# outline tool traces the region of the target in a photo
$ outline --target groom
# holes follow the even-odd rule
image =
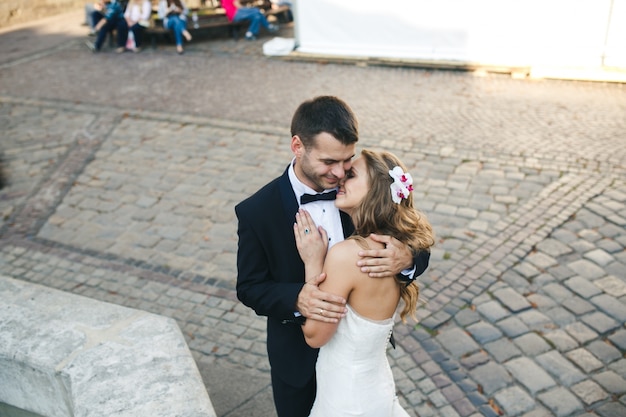
[[[291,147],[294,157],[284,173],[235,207],[238,220],[237,297],[247,306],[253,308],[258,315],[267,316],[267,348],[270,365],[274,400],[278,417],[307,417],[314,401],[316,389],[315,367],[318,351],[306,345],[300,325],[308,319],[336,322],[344,316],[346,299],[318,290],[319,278],[305,284],[304,267],[297,250],[293,230],[296,212],[300,206],[304,206],[318,226],[322,226],[328,233],[329,247],[353,233],[354,228],[348,216],[337,209],[333,201],[334,193],[340,182],[350,170],[358,138],[357,120],[348,105],[336,97],[322,96],[302,103],[293,116],[291,127]],[[386,249],[363,251],[358,266],[375,277],[410,270],[408,279],[413,279],[428,267],[429,252],[413,254],[409,248],[389,236],[380,236],[376,239],[386,244]]]

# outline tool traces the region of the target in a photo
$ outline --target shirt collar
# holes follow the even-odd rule
[[[306,193],[309,194],[317,194],[318,192],[314,190],[300,181],[296,176],[294,167],[296,160],[294,156],[291,162],[288,169],[288,173],[289,179],[293,189],[295,196],[299,202],[301,196]],[[323,192],[332,190],[337,188],[325,190]]]

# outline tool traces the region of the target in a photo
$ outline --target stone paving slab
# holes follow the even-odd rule
[[[167,44],[138,55],[88,54],[75,34],[59,34],[59,47],[9,60],[0,65],[0,119],[5,127],[1,148],[7,157],[12,184],[0,192],[0,270],[4,275],[175,318],[179,324],[200,369],[218,416],[273,416],[263,320],[238,302],[234,293],[236,244],[235,204],[281,172],[290,158],[288,145],[290,116],[301,101],[318,94],[335,94],[347,100],[360,118],[361,146],[388,149],[405,161],[416,179],[417,203],[431,219],[438,237],[429,270],[422,276],[420,322],[417,326],[396,325],[398,349],[388,351],[401,402],[414,416],[626,415],[626,273],[626,87],[618,84],[516,80],[500,74],[475,75],[459,72],[282,61],[261,56],[261,42],[244,43],[218,38],[191,44],[183,58],[172,55]],[[137,78],[119,76],[120,70]]]

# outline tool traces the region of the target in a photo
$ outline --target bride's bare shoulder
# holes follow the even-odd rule
[[[349,257],[357,258],[359,257],[358,253],[363,250],[374,249],[383,249],[384,245],[367,237],[368,238],[350,238],[336,244],[331,248],[328,254],[329,255],[346,258]]]
[[[329,254],[334,253],[344,255],[348,255],[352,253],[358,254],[358,251],[363,249],[357,242],[356,240],[352,239],[347,239],[332,246],[330,250],[329,249]]]
[[[326,262],[336,262],[349,260],[358,258],[358,252],[363,249],[355,240],[351,239],[347,239],[332,246],[328,253],[326,258]]]
[[[332,281],[336,279],[340,280],[345,286],[352,282],[351,277],[355,278],[361,273],[357,265],[358,253],[361,248],[352,240],[345,240],[332,246],[329,251],[325,259],[324,266],[324,270],[327,274],[327,281]]]

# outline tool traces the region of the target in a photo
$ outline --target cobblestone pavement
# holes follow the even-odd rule
[[[235,41],[226,37],[195,39],[179,57],[167,40],[139,54],[88,53],[78,12],[1,33],[0,92],[1,147],[12,183],[0,192],[0,274],[175,318],[184,332],[219,416],[270,416],[274,415],[265,349],[264,321],[235,300],[236,223],[233,206],[283,170],[291,155],[288,148],[290,116],[301,101],[320,94],[334,94],[348,101],[362,123],[360,146],[391,150],[404,160],[415,178],[418,205],[429,215],[438,236],[429,270],[423,275],[419,325],[396,325],[397,349],[388,351],[401,401],[413,416],[626,416],[626,85],[516,79],[503,75],[268,59],[261,54],[262,38],[255,42]],[[290,36],[294,28],[284,27],[280,35]]]

